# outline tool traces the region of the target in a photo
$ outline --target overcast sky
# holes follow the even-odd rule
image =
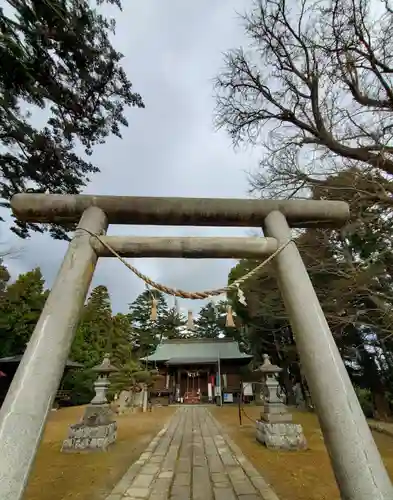
[[[137,91],[143,96],[146,109],[130,109],[127,113],[130,128],[123,130],[123,140],[111,138],[103,145],[96,148],[93,159],[102,172],[94,176],[86,193],[116,195],[204,197],[247,197],[247,173],[257,165],[256,151],[234,151],[227,133],[214,131],[213,123],[214,95],[212,81],[223,64],[223,51],[246,44],[241,22],[236,12],[242,12],[250,5],[250,0],[204,0],[197,2],[150,0],[126,0],[123,12],[117,14],[116,48],[125,55],[123,65]],[[235,262],[226,260],[140,259],[133,262],[140,270],[163,284],[192,291],[198,291],[226,285],[228,272]],[[28,240],[22,241],[10,235],[3,224],[1,240],[3,246],[19,250],[18,255],[6,261],[13,278],[37,266],[41,268],[49,288],[52,284],[66,248],[66,243],[51,240],[49,236],[35,234]],[[128,306],[144,288],[143,283],[119,262],[112,259],[101,259],[92,285],[105,284],[110,291],[114,312],[126,312]],[[127,234],[158,236],[235,236],[248,234],[251,230],[238,228],[200,228],[111,226],[108,234]],[[199,310],[200,302],[180,301],[181,308]]]

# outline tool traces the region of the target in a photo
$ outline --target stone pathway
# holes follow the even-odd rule
[[[173,416],[168,426],[159,433],[140,457],[131,467],[106,500],[129,500],[133,499],[168,500],[278,500],[278,498],[262,477],[244,456],[239,448],[224,432],[206,407],[182,407]]]

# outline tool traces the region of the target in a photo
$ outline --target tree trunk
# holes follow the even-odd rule
[[[374,418],[378,420],[385,421],[389,421],[391,418],[391,412],[389,403],[386,397],[384,392],[373,392],[374,414]]]
[[[287,399],[286,402],[287,405],[296,405],[296,400],[292,384],[289,373],[289,365],[290,363],[287,356],[281,350],[275,334],[273,331],[273,335],[277,356],[280,361],[281,366],[283,370],[281,373],[282,381]]]
[[[363,376],[364,380],[368,385],[372,394],[372,398],[374,407],[374,417],[377,419],[386,421],[391,417],[391,413],[389,403],[386,396],[387,391],[383,380],[382,375],[378,369],[374,355],[369,352],[363,347],[361,354],[363,369]]]
[[[314,408],[312,402],[310,392],[309,392],[306,380],[305,380],[303,376],[300,381],[301,388],[303,396],[307,409],[308,410],[313,412]]]
[[[286,404],[292,406],[296,404],[296,400],[291,379],[290,380],[289,370],[287,366],[285,366],[284,368],[283,366],[282,379],[287,399]]]
[[[307,381],[303,373],[302,367],[301,366],[299,362],[300,382],[301,389],[306,406],[308,410],[313,412],[314,411],[314,407],[312,401],[310,392],[308,386]]]

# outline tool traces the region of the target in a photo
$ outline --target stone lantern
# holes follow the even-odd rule
[[[110,386],[109,375],[114,372],[119,371],[110,363],[109,354],[105,354],[102,363],[91,370],[99,375],[94,385],[95,396],[87,407],[81,421],[69,427],[68,436],[64,441],[61,451],[68,452],[107,450],[108,446],[116,441],[117,433],[117,423],[113,419],[113,413],[106,397],[109,386]]]
[[[110,362],[109,354],[105,354],[102,363],[92,368],[92,371],[98,373],[98,378],[94,384],[94,388],[96,393],[90,404],[91,405],[102,405],[109,404],[106,397],[108,389],[110,385],[109,376],[110,374],[119,371]]]
[[[279,387],[278,376],[282,369],[278,366],[272,364],[268,355],[264,353],[263,357],[264,361],[259,370],[262,374],[265,387],[264,417],[269,420],[269,415],[286,415],[288,419],[292,416],[288,414],[286,406],[283,403],[278,396],[278,391]]]
[[[306,449],[307,445],[303,432],[302,425],[292,423],[292,414],[288,412],[287,406],[282,402],[278,396],[279,383],[277,376],[283,369],[271,363],[268,355],[265,353],[263,363],[259,369],[264,376],[266,399],[265,397],[264,411],[260,418],[257,422],[256,435],[257,440],[269,448],[289,450]]]

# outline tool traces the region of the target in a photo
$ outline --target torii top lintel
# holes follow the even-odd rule
[[[198,226],[228,226],[261,227],[266,216],[274,210],[280,210],[286,217],[289,225],[296,228],[317,227],[341,227],[349,217],[349,205],[342,201],[310,200],[257,200],[253,199],[154,197],[71,195],[28,193],[22,193],[14,196],[10,202],[14,215],[22,221],[48,223],[78,222],[85,210],[92,205],[102,209],[107,215],[109,224],[169,225]]]

